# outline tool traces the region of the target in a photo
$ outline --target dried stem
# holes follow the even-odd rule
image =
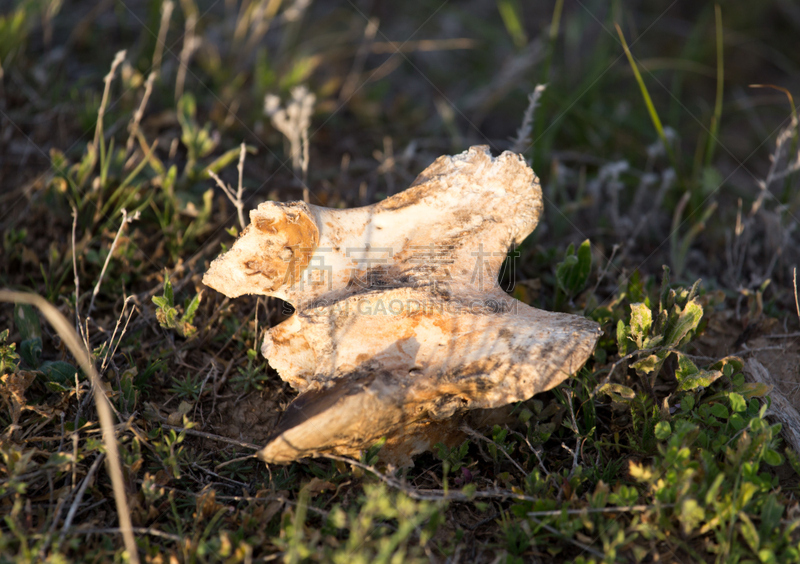
[[[487,437],[465,424],[461,426],[461,430],[471,437],[486,442],[495,446],[498,450],[502,452],[507,459],[520,471],[523,476],[527,476],[528,472],[525,471],[509,454],[503,447]]]
[[[237,167],[239,174],[239,181],[237,190],[235,195],[232,188],[224,183],[217,174],[208,169],[208,174],[212,177],[228,198],[232,203],[236,209],[240,226],[243,231],[246,225],[244,217],[243,184],[243,170],[246,151],[246,147],[243,142],[241,145],[239,162]]]
[[[126,153],[129,153],[133,147],[135,138],[138,132],[140,123],[146,106],[152,91],[154,81],[157,75],[157,74],[154,70],[148,77],[145,84],[145,90],[140,104],[129,127],[129,136],[126,145]]]
[[[183,93],[186,75],[190,59],[198,44],[198,41],[195,36],[195,29],[197,21],[197,14],[190,14],[187,18],[185,28],[183,47],[181,51],[178,72],[176,80],[175,99],[176,101],[180,99]]]
[[[163,424],[162,427],[166,429],[174,430],[180,432],[184,432],[188,434],[233,445],[253,450],[261,450],[260,446],[254,444],[236,440],[209,433],[187,428]]]
[[[114,78],[116,71],[120,64],[124,61],[126,54],[125,49],[117,52],[113,61],[109,72],[104,78],[105,87],[98,112],[98,116],[93,144],[93,151],[97,154],[101,137],[103,134],[103,120],[108,102],[111,84]]]
[[[63,542],[65,536],[71,525],[78,508],[80,506],[83,496],[88,485],[91,481],[101,462],[104,458],[106,454],[100,453],[97,457],[84,478],[71,506],[66,518],[60,535],[59,542]]]
[[[559,531],[553,527],[544,523],[543,523],[534,517],[529,515],[530,519],[536,523],[539,526],[563,540],[569,542],[577,547],[602,559],[606,556],[602,553],[594,549],[590,546],[575,540]]]
[[[309,192],[307,184],[309,163],[309,137],[308,132],[316,98],[305,86],[294,87],[291,93],[291,98],[283,109],[277,96],[269,93],[265,98],[265,113],[269,116],[274,127],[280,131],[289,141],[293,169],[296,174],[300,174],[303,187],[303,197],[305,202],[309,203]]]
[[[137,220],[140,214],[137,212],[128,219],[127,212],[124,208],[120,211],[122,212],[123,220],[113,241],[105,261],[98,280],[94,288],[87,315],[91,315],[96,297],[99,292],[103,278],[120,236],[126,224],[131,222]]]
[[[511,151],[517,153],[525,153],[532,145],[531,135],[533,131],[534,119],[535,110],[543,93],[546,88],[545,84],[539,84],[528,97],[529,103],[523,115],[523,120],[521,126],[517,132],[517,136],[513,140]]]
[[[171,0],[166,0],[161,7],[161,17],[158,35],[152,62],[152,68],[154,73],[160,73],[164,47],[169,24],[174,7],[174,2]]]
[[[122,311],[116,323],[115,328],[109,340],[108,349],[102,363],[100,373],[104,372],[109,359],[113,358],[125,332],[129,323],[133,313],[133,308],[128,316],[128,317],[115,347],[113,344],[115,337],[127,306],[130,301],[134,299],[134,296],[129,296],[124,300]]]
[[[79,277],[77,269],[76,246],[76,238],[77,218],[78,214],[77,210],[73,205],[72,212],[73,217],[72,232],[72,256],[75,292],[75,322],[76,331],[78,331],[80,327],[79,298]]]

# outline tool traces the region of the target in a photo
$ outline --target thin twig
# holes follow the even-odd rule
[[[185,539],[183,537],[158,530],[153,528],[136,527],[132,529],[133,533],[140,535],[146,535],[159,537],[171,540],[177,543],[182,543]],[[120,528],[94,528],[90,529],[74,529],[67,533],[74,536],[77,535],[106,534],[121,534],[125,535],[126,532]]]
[[[225,184],[215,172],[208,170],[208,174],[214,179],[218,186],[222,189],[226,196],[236,208],[241,230],[246,227],[243,210],[244,209],[243,194],[243,170],[246,151],[246,147],[243,142],[241,145],[239,163],[237,167],[239,174],[239,181],[237,191],[234,195],[233,188]]]
[[[641,512],[659,508],[671,508],[676,504],[662,504],[660,505],[642,505],[620,506],[596,508],[568,509],[563,509],[544,511],[538,511],[528,512],[527,515],[533,517],[558,517],[564,514],[569,515],[580,515],[588,513],[618,513]]]
[[[76,246],[76,239],[77,217],[78,215],[77,208],[73,206],[72,211],[73,218],[72,231],[72,256],[75,292],[75,305],[76,331],[80,331],[79,294],[79,277],[77,269]],[[86,343],[87,348],[88,350],[88,343]]]
[[[178,72],[176,79],[175,100],[179,100],[183,94],[186,75],[191,57],[200,41],[195,37],[195,29],[197,21],[197,15],[193,13],[187,16],[185,26],[183,47],[180,54]]]
[[[59,539],[59,543],[63,542],[63,540],[72,523],[78,508],[80,506],[83,496],[88,485],[95,473],[99,467],[100,463],[104,458],[105,454],[101,452],[96,458],[83,480],[79,489],[75,497],[65,520]]]
[[[143,116],[146,105],[152,92],[153,83],[157,75],[157,71],[152,71],[145,82],[145,90],[140,104],[133,118],[129,127],[129,136],[126,145],[126,154],[130,153],[130,152],[133,147],[135,138],[138,132],[140,123]]]
[[[226,461],[215,466],[215,471],[219,471],[222,468],[233,463],[240,462],[251,459],[257,459],[257,455],[255,454],[245,456],[236,458]]]
[[[109,72],[104,78],[105,87],[98,113],[95,135],[93,142],[93,150],[97,155],[100,139],[103,133],[103,120],[108,102],[111,84],[114,78],[116,71],[120,64],[124,61],[126,54],[125,49],[117,52],[113,61]]]
[[[241,142],[239,161],[237,168],[239,176],[238,178],[237,199],[240,203],[239,207],[236,208],[239,215],[239,219],[242,230],[245,227],[243,215],[243,205],[242,201],[243,189],[243,177],[244,165],[246,154],[246,146],[244,142]]]
[[[795,338],[800,337],[800,332],[796,332],[795,333],[777,334],[773,334],[763,336],[766,338],[778,339],[789,338]]]
[[[533,130],[535,110],[543,93],[546,88],[546,84],[539,84],[528,97],[529,103],[523,115],[523,120],[521,125],[517,132],[517,136],[512,140],[513,144],[510,150],[515,153],[521,153],[528,150],[531,146],[531,134]]]
[[[466,502],[478,499],[513,499],[523,501],[539,502],[540,498],[519,494],[509,490],[478,490],[467,494],[457,490],[429,489],[419,489],[408,486],[399,480],[383,473],[373,466],[364,464],[351,458],[320,452],[319,457],[341,461],[371,473],[383,482],[391,487],[401,491],[410,498],[420,501],[433,501],[437,502],[446,501]]]
[[[121,211],[123,218],[121,224],[113,241],[97,282],[93,290],[92,296],[87,314],[88,317],[92,313],[96,296],[99,292],[103,278],[118,241],[126,224],[136,220],[140,215],[138,211],[128,219],[127,212],[124,208]]]
[[[798,319],[800,319],[800,300],[798,300],[797,272],[796,266],[793,270],[793,278],[794,294]]]
[[[507,425],[504,426],[509,432],[522,438],[536,457],[538,461],[540,467],[546,476],[550,476],[550,472],[546,468],[543,463],[543,461],[539,452],[531,443],[527,436],[524,434],[513,430]]]
[[[132,316],[133,307],[129,315],[118,340],[116,346],[113,346],[115,337],[122,319],[124,315],[127,304],[134,299],[134,296],[128,296],[123,303],[123,307],[112,334],[108,342],[108,349],[101,365],[101,373],[105,371],[106,365],[109,359],[113,357],[127,329],[128,324]]]
[[[258,451],[263,447],[254,444],[241,441],[192,429],[164,424],[162,424],[162,427],[168,429],[186,433],[192,435],[233,445]]]
[[[155,73],[160,73],[162,59],[166,36],[169,26],[169,24],[174,7],[174,2],[171,0],[166,0],[161,7],[161,17],[158,35],[152,62],[152,68]]]
[[[559,531],[553,527],[540,521],[534,517],[530,516],[530,519],[536,523],[539,526],[555,535],[559,538],[576,546],[581,549],[594,555],[600,558],[605,558],[605,555],[590,546],[573,539]]]
[[[764,351],[775,350],[785,351],[786,350],[784,346],[765,346],[767,347],[762,347],[751,349],[746,348],[736,352],[734,356],[738,356],[748,354],[752,354]]]
[[[460,427],[463,432],[472,437],[486,442],[493,445],[504,454],[507,459],[521,472],[523,476],[527,476],[528,474],[510,455],[502,446],[468,426],[465,424]]]

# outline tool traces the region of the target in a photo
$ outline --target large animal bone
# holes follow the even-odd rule
[[[591,353],[601,332],[597,324],[582,317],[539,310],[507,296],[496,281],[509,248],[517,245],[535,228],[543,206],[540,183],[521,156],[508,152],[492,159],[487,147],[479,146],[453,157],[440,157],[417,178],[410,188],[372,206],[343,210],[323,208],[299,202],[286,203],[266,202],[250,213],[251,222],[228,252],[213,262],[203,282],[230,297],[251,294],[275,296],[291,303],[297,312],[267,333],[261,351],[282,378],[299,391],[260,456],[265,461],[282,463],[321,453],[356,455],[383,437],[388,439],[380,454],[388,463],[410,465],[412,456],[442,442],[451,444],[462,436],[460,429],[466,417],[491,418],[491,411],[553,388],[578,370]]]

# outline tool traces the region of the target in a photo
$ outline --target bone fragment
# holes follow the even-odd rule
[[[451,444],[463,436],[460,429],[466,418],[472,422],[490,419],[493,411],[556,386],[580,368],[592,352],[601,332],[597,323],[574,315],[541,311],[510,297],[497,285],[498,274],[510,248],[517,246],[536,227],[543,206],[539,181],[520,155],[507,152],[493,159],[487,147],[478,146],[453,157],[442,156],[421,173],[410,188],[371,206],[345,210],[325,208],[299,202],[265,202],[250,213],[250,223],[230,250],[213,262],[203,282],[232,298],[247,294],[273,295],[294,305],[296,313],[268,331],[261,350],[279,376],[300,391],[260,455],[265,461],[283,463],[321,453],[357,455],[383,437],[387,439],[380,457],[394,465],[410,465],[411,457],[441,442]]]

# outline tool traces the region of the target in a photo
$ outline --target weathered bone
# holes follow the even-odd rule
[[[214,260],[203,282],[232,298],[248,293],[275,296],[291,303],[297,312],[267,333],[261,351],[282,378],[300,391],[260,455],[267,462],[286,462],[324,452],[355,455],[383,437],[388,438],[380,456],[394,464],[410,464],[413,455],[429,449],[438,442],[452,443],[460,438],[464,418],[492,418],[491,411],[556,386],[579,369],[592,352],[601,332],[597,324],[579,316],[541,311],[507,296],[497,284],[498,273],[510,247],[519,244],[535,227],[542,209],[541,189],[535,176],[521,156],[507,152],[494,159],[482,145],[454,157],[440,157],[406,190],[372,206],[346,210],[329,209],[301,203],[264,203],[250,213],[251,222],[229,252]]]

